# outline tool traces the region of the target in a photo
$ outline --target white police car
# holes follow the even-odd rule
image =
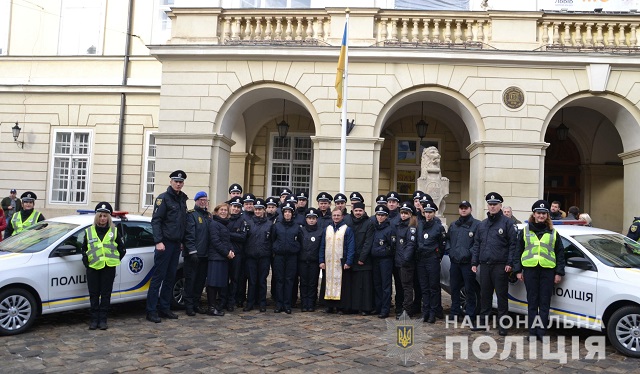
[[[38,315],[89,307],[88,291],[86,281],[86,270],[82,262],[81,249],[85,234],[85,229],[94,222],[94,214],[81,214],[45,220],[17,235],[7,238],[0,243],[0,335],[12,335],[24,332],[31,326]],[[127,252],[116,271],[111,302],[116,303],[145,299],[147,294],[154,264],[154,244],[150,218],[114,212],[116,225],[122,224]],[[172,303],[174,307],[182,305],[182,289],[184,282],[180,268],[174,286]]]
[[[622,354],[636,358],[640,357],[640,294],[637,287],[640,283],[640,244],[618,233],[597,228],[567,225],[556,225],[557,232],[561,235],[565,251],[565,277],[555,287],[551,302],[551,319],[559,321],[567,326],[575,326],[600,331],[605,331],[612,345]],[[521,314],[527,314],[527,305],[526,290],[523,283],[513,279],[509,287],[509,310]],[[448,256],[444,256],[441,269],[441,283],[444,290],[450,293],[449,272],[450,262]],[[498,304],[494,296],[494,308]]]

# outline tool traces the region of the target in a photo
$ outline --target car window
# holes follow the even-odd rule
[[[577,235],[573,237],[577,241],[594,255],[602,262],[608,266],[624,268],[640,268],[640,244],[620,234],[590,234],[588,235]]]
[[[7,238],[0,243],[0,251],[19,253],[34,253],[42,251],[69,233],[75,231],[78,227],[78,225],[66,223],[43,221],[30,227],[19,234]]]
[[[133,248],[153,246],[155,245],[151,224],[150,222],[130,221],[125,221],[121,223],[124,227],[125,243],[126,248]]]
[[[66,238],[63,242],[59,244],[56,248],[67,245],[71,245],[77,249],[73,252],[64,253],[65,255],[80,254],[82,253],[82,247],[83,243],[86,233],[85,231],[86,227],[77,231],[73,234]],[[59,255],[55,250],[51,252],[50,257],[58,257]]]

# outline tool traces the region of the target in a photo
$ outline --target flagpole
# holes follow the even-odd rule
[[[343,75],[343,80],[342,95],[343,99],[341,121],[341,137],[340,170],[340,183],[339,192],[345,194],[346,174],[346,147],[347,125],[347,105],[348,99],[347,95],[348,81],[348,44],[349,26],[348,28],[350,10],[347,7],[346,12],[346,18],[345,37],[346,41],[345,50],[345,63]]]

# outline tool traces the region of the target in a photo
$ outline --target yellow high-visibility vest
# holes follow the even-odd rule
[[[530,231],[527,225],[524,230],[525,249],[521,257],[521,262],[523,267],[534,267],[539,265],[545,268],[555,268],[556,264],[556,258],[554,248],[557,237],[556,231],[554,228],[551,233],[545,233],[539,240],[535,233]]]
[[[88,258],[89,267],[98,270],[104,268],[105,266],[114,267],[120,265],[119,253],[116,245],[117,231],[113,228],[109,229],[102,240],[100,240],[93,224],[92,226],[84,231],[87,238],[88,244],[87,258]]]

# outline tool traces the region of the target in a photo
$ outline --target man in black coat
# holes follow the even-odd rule
[[[511,220],[503,214],[502,209],[503,197],[495,192],[490,192],[485,199],[488,205],[487,218],[480,223],[477,230],[472,251],[472,271],[476,274],[480,265],[481,306],[480,315],[486,318],[491,312],[494,289],[498,302],[498,314],[499,320],[508,315],[508,286],[509,274],[512,270],[515,263],[517,236],[516,230]],[[499,322],[499,334],[503,336],[507,335],[507,329]],[[483,326],[475,326],[474,330],[483,329]]]
[[[184,266],[183,271],[185,279],[184,292],[185,309],[188,316],[195,316],[196,311],[203,314],[207,311],[200,307],[200,300],[207,276],[208,260],[207,256],[209,241],[208,223],[211,218],[208,208],[209,200],[205,191],[199,191],[194,198],[195,204],[194,209],[188,212],[183,254],[184,260]]]
[[[170,305],[177,267],[186,229],[187,203],[188,198],[182,190],[187,174],[181,170],[177,170],[170,174],[171,181],[167,190],[156,198],[151,222],[152,226],[155,245],[154,262],[154,272],[150,282],[147,298],[147,320],[157,323],[161,322],[160,317],[172,319],[178,319],[177,315],[170,311]]]

